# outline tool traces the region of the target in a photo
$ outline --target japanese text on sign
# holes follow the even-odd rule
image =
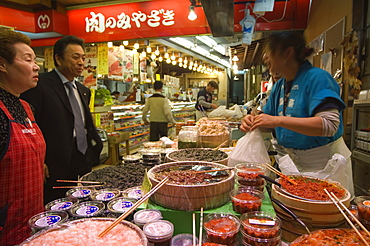
[[[87,17],[85,18],[86,24],[86,32],[97,32],[102,33],[108,28],[117,28],[128,29],[132,28],[133,23],[137,28],[141,27],[142,23],[146,23],[150,27],[157,27],[161,25],[170,26],[175,24],[174,18],[175,14],[173,10],[167,10],[161,9],[159,10],[152,10],[150,14],[148,15],[140,11],[133,12],[131,16],[126,14],[123,12],[115,17],[110,17],[106,18],[103,14],[100,13],[90,12],[91,18]]]

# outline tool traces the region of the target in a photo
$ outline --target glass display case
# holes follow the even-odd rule
[[[362,99],[360,100],[354,100],[353,109],[353,118],[351,136],[352,163],[353,169],[354,180],[355,190],[356,195],[370,195],[370,181],[369,177],[370,171],[370,99]]]
[[[129,149],[131,153],[135,152],[143,143],[149,141],[149,125],[144,124],[142,120],[142,108],[145,106],[141,104],[127,104],[123,105],[119,105],[111,106],[111,110],[113,111],[113,115],[114,127],[115,131],[124,131],[130,133],[129,144]],[[190,119],[195,119],[195,103],[191,102],[173,102],[171,103],[173,115],[176,122],[184,122]],[[169,137],[175,137],[175,126],[170,124],[169,127]],[[120,149],[124,150],[126,147],[126,143],[122,143]]]

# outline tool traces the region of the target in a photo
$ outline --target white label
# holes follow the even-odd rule
[[[261,219],[249,219],[249,223],[251,224],[262,225],[274,226],[275,225],[275,221],[271,220]]]

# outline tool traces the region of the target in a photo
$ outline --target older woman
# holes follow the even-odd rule
[[[44,163],[46,147],[42,134],[34,119],[33,113],[28,103],[19,99],[21,93],[37,85],[39,67],[35,61],[36,57],[30,46],[30,39],[26,36],[20,33],[8,30],[0,32],[0,245],[17,245],[30,236],[31,231],[27,223],[31,216],[43,211],[43,189]]]
[[[274,33],[268,38],[264,59],[272,74],[279,74],[282,78],[275,83],[267,102],[263,109],[263,113],[255,116],[249,114],[243,119],[241,129],[246,132],[260,127],[269,128],[274,128],[276,140],[275,145],[280,155],[289,154],[300,172],[319,172],[324,169],[327,163],[335,153],[339,153],[347,159],[346,171],[335,178],[353,194],[353,188],[350,152],[346,146],[342,137],[343,131],[343,124],[340,112],[346,107],[340,96],[340,88],[336,82],[329,73],[319,68],[314,67],[306,58],[312,54],[313,49],[307,48],[302,33],[290,31],[286,32]]]

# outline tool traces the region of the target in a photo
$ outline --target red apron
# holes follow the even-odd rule
[[[34,215],[44,211],[43,202],[43,187],[44,173],[43,164],[45,159],[46,145],[42,134],[38,126],[36,125],[34,117],[29,105],[25,101],[20,100],[31,122],[26,126],[15,121],[1,100],[0,107],[7,116],[10,121],[8,148],[3,158],[0,162],[0,209],[7,207],[7,212],[5,225],[0,233],[0,245],[4,246],[19,244],[31,235],[31,230],[28,226],[28,220]]]

